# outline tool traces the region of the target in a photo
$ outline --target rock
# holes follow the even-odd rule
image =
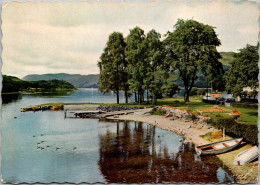
[[[132,110],[143,109],[143,107],[139,107],[123,106],[99,106],[98,105],[97,110],[99,110],[107,112],[121,111],[124,110]]]
[[[189,114],[187,115],[185,115],[185,119],[189,121],[192,121],[193,120],[193,116]]]

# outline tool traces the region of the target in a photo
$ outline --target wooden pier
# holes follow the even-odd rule
[[[69,113],[74,113],[74,115],[77,119],[77,117],[82,118],[86,118],[95,117],[95,115],[105,113],[104,111],[96,110],[98,111],[92,110],[88,110],[90,111],[77,111],[71,112]]]
[[[69,113],[74,113],[74,116],[77,118],[105,118],[114,116],[125,115],[134,113],[134,111],[132,110],[117,111],[111,112],[107,112],[99,110],[95,111],[89,110],[91,111],[77,111],[71,112]]]

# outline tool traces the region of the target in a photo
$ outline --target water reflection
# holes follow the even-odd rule
[[[107,128],[105,133],[99,135],[100,139],[100,157],[99,164],[101,172],[109,183],[149,183],[178,182],[199,182],[203,183],[214,182],[220,182],[223,175],[227,174],[225,171],[222,175],[218,167],[222,164],[214,157],[203,157],[203,161],[195,152],[192,144],[182,144],[176,139],[171,141],[171,145],[170,146],[168,138],[163,135],[156,133],[161,130],[151,125],[136,122],[132,124],[126,121],[124,122],[117,122],[117,128],[115,132],[112,131]],[[232,179],[226,178],[224,182],[232,182]],[[174,135],[172,132],[168,134]],[[178,146],[176,151],[176,145]],[[221,178],[218,177],[220,174]]]
[[[22,95],[18,93],[15,93],[11,94],[1,94],[2,102],[4,104],[11,103],[13,101],[18,100],[22,98]]]
[[[22,97],[28,97],[26,96],[33,97],[40,97],[51,98],[57,96],[68,96],[74,93],[74,91],[69,90],[55,90],[51,91],[45,91],[28,93],[20,94],[22,93],[17,93],[1,94],[2,99],[2,103],[5,104],[10,103],[14,101],[22,99]]]

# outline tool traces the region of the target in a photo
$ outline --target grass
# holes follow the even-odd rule
[[[203,135],[198,135],[203,138],[206,137],[211,137],[212,136],[212,132],[209,132]]]
[[[201,97],[197,95],[195,96],[191,96],[190,98],[190,102],[185,103],[183,98],[168,98],[158,99],[157,105],[161,106],[163,105],[167,105],[175,107],[179,107],[189,111],[200,111],[198,110],[214,107],[215,105],[202,102],[202,97]],[[235,109],[242,113],[242,114],[237,120],[237,122],[249,125],[257,125],[258,117],[258,110],[250,108],[245,108],[227,107],[220,105],[218,107],[228,110],[224,112],[205,112],[209,117],[213,116],[220,115],[224,117],[230,117],[229,113]],[[59,102],[55,103],[50,103],[38,105],[39,106],[46,106],[46,105],[50,106],[59,105],[57,106],[64,105],[79,105],[90,104],[94,105],[113,106],[130,106],[145,107],[149,108],[154,107],[154,105],[150,103],[144,102],[140,105],[137,103],[132,102],[127,104],[125,103],[115,104],[109,104],[87,103],[66,103]]]
[[[216,106],[215,105],[202,102],[202,98],[199,96],[193,96],[191,97],[190,98],[190,102],[186,103],[184,102],[183,98],[167,98],[158,100],[158,105],[169,105],[175,107],[179,107],[183,108],[187,110],[196,111],[209,108]],[[242,114],[237,120],[237,122],[249,125],[257,125],[258,119],[258,110],[250,108],[244,108],[230,107],[226,107],[222,105],[217,106],[221,108],[228,110],[225,112],[204,112],[210,116],[214,116],[218,114],[224,117],[230,117],[229,113],[235,109],[242,113]]]
[[[237,121],[241,123],[252,124],[252,125],[256,124],[257,126],[258,118],[258,110],[247,108],[234,108],[232,109],[236,109],[240,112],[243,113],[238,119]]]
[[[183,98],[166,98],[158,100],[158,105],[167,105],[175,107],[179,107],[184,108],[184,109],[193,111],[203,109],[212,107],[212,104],[209,104],[202,102],[202,97],[195,95],[197,96],[191,96],[190,98],[190,102],[185,103]]]
[[[100,105],[97,103],[68,103],[60,102],[57,102],[53,103],[48,103],[37,105],[35,106],[54,106],[69,105]]]

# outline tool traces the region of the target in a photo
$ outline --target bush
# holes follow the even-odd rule
[[[208,123],[215,127],[219,129],[221,129],[225,128],[226,132],[229,133],[233,134],[236,137],[242,137],[247,141],[255,145],[259,144],[258,143],[258,129],[257,125],[247,125],[238,123],[232,118],[225,118],[218,115],[218,116],[213,117],[207,121]]]
[[[198,89],[195,87],[193,87],[190,92],[190,96],[197,95],[197,93]]]
[[[166,114],[166,110],[160,108],[154,107],[150,113],[152,114],[150,115],[165,115]]]
[[[207,91],[207,89],[198,89],[197,91],[197,95],[205,95]]]
[[[248,103],[234,102],[230,104],[232,105],[230,106],[234,107],[243,108],[247,108],[258,109],[258,104]]]

